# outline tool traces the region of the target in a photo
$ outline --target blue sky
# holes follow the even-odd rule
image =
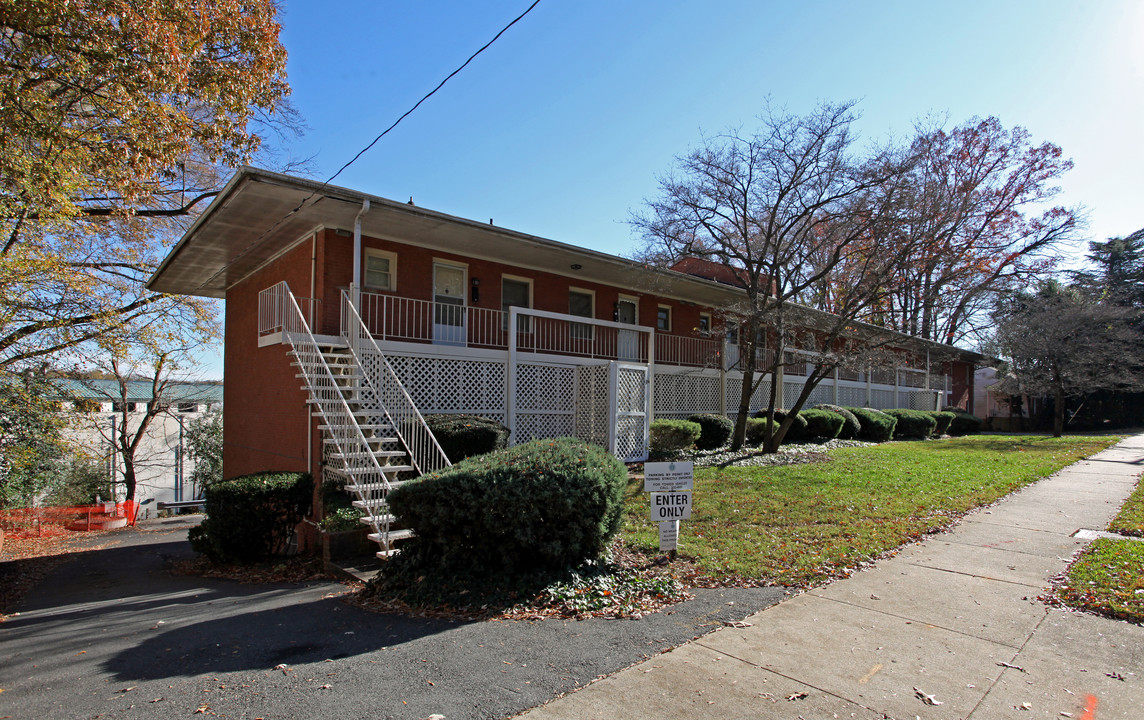
[[[1144,157],[1138,130],[1144,104],[1144,3],[1131,1],[841,2],[541,0],[537,8],[336,180],[338,184],[399,200],[412,199],[421,206],[615,254],[628,254],[639,245],[626,219],[656,192],[656,176],[671,168],[673,157],[728,127],[752,128],[766,102],[802,114],[821,101],[859,100],[863,139],[907,138],[918,118],[936,113],[952,124],[995,114],[1006,126],[1024,125],[1036,142],[1054,141],[1076,165],[1062,183],[1061,204],[1086,206],[1090,222],[1086,240],[1127,234],[1144,226],[1139,173]],[[282,20],[292,98],[310,130],[289,149],[296,156],[313,156],[313,177],[324,180],[530,4],[530,0],[332,2],[285,0]]]

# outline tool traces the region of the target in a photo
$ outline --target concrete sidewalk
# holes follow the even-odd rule
[[[1103,530],[1132,490],[1144,466],[1144,436],[1135,436],[967,517],[954,530],[914,546],[852,578],[800,595],[749,617],[750,628],[725,628],[526,713],[529,720],[609,718],[933,718],[1089,718],[1144,718],[1144,627],[1048,607],[1036,599],[1086,542],[1071,536],[1079,529]],[[918,691],[940,704],[927,704]]]

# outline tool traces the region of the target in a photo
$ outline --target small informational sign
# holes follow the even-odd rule
[[[686,519],[690,518],[691,510],[691,492],[652,492],[651,497],[651,520],[657,522]]]
[[[693,489],[694,462],[690,461],[681,461],[679,462],[647,462],[644,466],[644,492],[676,492]]]
[[[679,520],[659,522],[659,547],[661,552],[678,549]]]

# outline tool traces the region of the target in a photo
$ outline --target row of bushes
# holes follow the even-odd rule
[[[951,408],[941,411],[919,411],[904,409],[880,410],[823,404],[801,411],[794,418],[784,438],[785,442],[797,442],[814,438],[856,439],[871,442],[883,442],[893,439],[924,439],[932,436],[973,434],[981,430],[982,420],[960,409]],[[733,422],[726,417],[713,414],[696,414],[685,420],[656,420],[651,425],[650,451],[656,455],[664,455],[695,448],[699,450],[717,449],[727,444],[733,432]],[[745,439],[748,445],[759,445],[765,438],[768,421],[760,411],[756,417],[748,420]],[[784,411],[776,410],[774,414],[775,430],[789,417]]]

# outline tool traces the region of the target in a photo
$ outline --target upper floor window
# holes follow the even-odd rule
[[[594,318],[594,303],[595,297],[593,292],[586,290],[569,289],[569,307],[568,314],[580,317]],[[590,324],[572,322],[569,331],[571,338],[588,339],[592,337],[593,328]]]
[[[710,313],[701,313],[699,317],[699,323],[697,329],[700,335],[706,336],[710,335],[712,325]]]
[[[501,305],[503,313],[503,328],[507,330],[508,326],[509,312],[511,307],[531,308],[532,283],[530,279],[502,276],[502,286]],[[518,317],[518,332],[530,332],[530,316]]]
[[[365,262],[363,283],[367,287],[378,290],[391,291],[396,291],[396,254],[373,249],[365,249]]]
[[[659,305],[657,309],[656,330],[664,332],[669,332],[671,329],[671,310],[670,306],[663,305]]]

